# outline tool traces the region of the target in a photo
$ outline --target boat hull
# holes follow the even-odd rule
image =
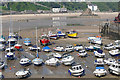
[[[78,33],[75,33],[71,34],[67,34],[68,37],[72,38],[76,38]]]

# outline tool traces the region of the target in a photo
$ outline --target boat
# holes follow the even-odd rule
[[[116,40],[115,43],[115,45],[114,45],[116,49],[119,49],[120,51],[120,40]]]
[[[74,57],[70,55],[64,55],[61,60],[61,64],[62,63],[67,66],[68,65],[72,65],[74,62]]]
[[[99,36],[88,37],[88,39],[89,41],[97,39],[101,39],[101,36],[97,35]]]
[[[98,45],[94,45],[94,50],[98,50],[102,48]]]
[[[65,47],[65,51],[67,52],[71,52],[74,51],[74,47],[71,45],[69,45]]]
[[[79,50],[83,50],[84,49],[82,44],[78,45],[77,44],[74,48],[74,50],[79,51]]]
[[[45,64],[48,65],[53,66],[57,66],[58,65],[60,61],[56,58],[51,58],[47,60],[46,59]]]
[[[45,46],[45,48],[44,46],[42,50],[45,52],[51,52],[51,48],[50,48],[47,46]]]
[[[5,62],[1,60],[0,63],[0,69],[3,69],[5,66]]]
[[[22,58],[19,63],[24,66],[27,66],[31,64],[31,60],[30,60],[27,58]]]
[[[91,43],[96,44],[102,45],[102,39],[96,38],[98,39],[95,39],[91,40]]]
[[[13,60],[15,57],[15,53],[11,52],[9,52],[4,56],[9,60]]]
[[[116,63],[111,64],[109,67],[108,71],[112,74],[114,74],[120,76],[120,63],[114,62]]]
[[[105,52],[104,54],[103,50],[99,49],[96,51],[94,51],[94,53],[96,57],[100,57],[100,58],[105,56]]]
[[[73,30],[73,31],[66,32],[67,36],[71,38],[76,38],[78,34],[78,32],[77,32]]]
[[[112,58],[108,58],[104,60],[104,63],[108,65],[110,65],[116,62],[116,60]]]
[[[97,65],[104,65],[104,60],[101,58],[96,58],[98,59],[94,61],[94,64]]]
[[[84,50],[80,50],[78,54],[76,55],[83,57],[87,56],[87,52]]]
[[[26,45],[24,46],[30,46],[31,44],[30,38],[25,38],[24,44]]]
[[[61,59],[62,57],[62,55],[58,53],[53,53],[52,55],[56,58]]]
[[[50,44],[50,41],[47,35],[45,34],[44,33],[39,41],[41,45],[45,46]]]
[[[27,48],[31,51],[38,51],[36,50],[40,51],[40,47],[38,47],[35,45],[32,46]]]
[[[11,46],[13,46],[17,43],[17,39],[15,38],[9,38],[8,40],[8,44],[10,41]]]
[[[94,46],[90,45],[91,46],[87,46],[86,45],[85,50],[90,51],[94,51],[95,50]]]
[[[115,45],[114,47],[113,43],[108,43],[110,44],[105,45],[103,49],[109,50],[114,49],[115,49]]]
[[[32,60],[33,64],[37,66],[44,64],[43,63],[43,59],[41,59],[39,58],[38,49],[36,51],[36,58]],[[37,37],[37,26],[36,28],[36,44],[38,48]]]
[[[0,44],[0,51],[4,51],[5,49],[5,45],[4,44]]]
[[[120,54],[120,53],[119,49],[117,49],[109,51],[109,54],[112,56],[119,56]]]
[[[53,50],[59,52],[63,52],[64,51],[64,47],[62,46],[57,46],[53,48]]]
[[[0,78],[1,80],[4,79],[4,75],[2,74],[2,70],[0,70]]]
[[[81,65],[74,65],[76,66],[72,66],[68,71],[69,74],[73,76],[83,76],[81,75],[85,74],[85,70],[83,69]]]
[[[28,69],[24,69],[20,70],[15,73],[16,77],[22,79],[22,78],[26,78],[30,76],[31,74],[29,67]]]
[[[105,66],[97,66],[94,72],[92,73],[97,77],[102,77],[106,75],[107,73],[107,72],[104,67]]]
[[[58,38],[65,38],[66,36],[65,32],[64,34],[60,29],[57,29],[57,34]]]
[[[57,34],[54,34],[50,31],[49,30],[48,37],[51,39],[56,39],[54,40],[58,39],[58,38]]]
[[[15,48],[13,47],[9,47],[4,50],[7,52],[11,51],[11,52],[15,51]]]

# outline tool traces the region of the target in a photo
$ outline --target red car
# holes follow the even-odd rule
[[[45,45],[43,46],[48,45],[50,44],[50,41],[46,34],[42,35],[42,36],[39,42],[42,44],[40,45]]]

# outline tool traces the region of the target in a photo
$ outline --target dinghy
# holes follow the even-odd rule
[[[114,49],[115,49],[115,46],[111,43],[106,45],[105,45],[103,49],[109,50]]]
[[[98,59],[94,61],[94,64],[98,66],[99,65],[104,65],[104,62],[102,58],[96,58]]]
[[[9,52],[4,56],[9,60],[13,60],[15,57],[15,53],[11,52]]]
[[[54,51],[63,52],[64,51],[64,47],[62,46],[57,46],[53,48]]]
[[[104,60],[104,63],[108,65],[110,65],[116,62],[116,60],[112,58],[108,58]]]
[[[65,51],[67,52],[71,52],[74,51],[74,47],[71,45],[69,45],[65,47]]]
[[[36,50],[40,51],[40,47],[38,47],[35,45],[31,47],[29,47],[27,48],[31,51],[38,51]]]
[[[80,45],[76,45],[74,48],[74,50],[78,51],[83,49],[83,47],[81,43]]]
[[[57,66],[58,65],[60,61],[56,58],[52,58],[47,60],[46,59],[45,64],[48,65],[53,66]]]
[[[28,69],[23,69],[16,72],[15,75],[18,76],[16,77],[21,79],[22,78],[26,78],[30,76],[31,74],[29,67]]]
[[[57,29],[57,36],[60,38],[65,38],[66,36],[65,32],[64,34],[60,29]]]
[[[23,58],[20,60],[20,64],[24,66],[27,66],[31,64],[31,60],[30,60],[27,58]]]
[[[45,34],[43,35],[42,35],[41,39],[39,41],[41,45],[45,46],[50,44],[50,41],[47,35]]]
[[[119,56],[120,54],[120,53],[119,49],[117,49],[109,51],[109,54],[112,56]]]
[[[0,69],[3,69],[5,66],[5,62],[1,60],[0,63]]]
[[[24,44],[26,45],[24,46],[28,46],[32,44],[31,43],[30,38],[25,38]]]
[[[76,66],[72,66],[68,71],[69,74],[73,76],[82,76],[85,72],[85,71],[82,67],[81,65],[74,65]]]
[[[102,66],[98,67],[100,66],[96,67],[95,71],[92,73],[97,77],[101,77],[106,75],[107,73],[107,72],[104,67],[105,66],[100,67]]]
[[[76,38],[78,34],[78,32],[77,32],[73,30],[73,31],[66,32],[67,36],[71,38]]]
[[[99,49],[96,51],[94,51],[95,56],[98,57],[104,57],[105,56],[105,52],[104,54],[103,50]]]
[[[50,39],[56,39],[54,40],[58,39],[58,38],[57,34],[53,34],[50,30],[48,36]]]
[[[52,55],[56,58],[61,59],[62,57],[62,55],[58,53],[53,53]]]
[[[44,46],[42,50],[45,52],[51,52],[51,48],[50,48],[47,46],[45,46],[45,48]]]
[[[87,52],[84,50],[80,50],[78,54],[76,55],[83,57],[87,56]]]

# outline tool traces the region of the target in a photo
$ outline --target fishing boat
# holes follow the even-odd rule
[[[116,62],[116,60],[112,58],[108,58],[104,60],[104,63],[108,65],[110,65]]]
[[[54,34],[50,31],[49,30],[48,37],[51,39],[56,39],[54,40],[58,39],[58,38],[57,34]]]
[[[74,47],[71,45],[67,45],[65,48],[66,53],[67,52],[71,52],[74,51]]]
[[[92,73],[97,77],[102,77],[106,75],[107,73],[107,72],[104,67],[105,66],[97,66],[94,72]]]
[[[112,56],[119,56],[120,54],[120,53],[119,49],[117,49],[109,51],[109,54]]]
[[[115,49],[115,45],[114,47],[113,43],[108,43],[110,44],[105,45],[103,49],[109,50],[114,49]]]
[[[101,58],[96,58],[98,59],[94,61],[94,64],[98,66],[99,65],[104,65],[104,60]]]
[[[0,51],[4,51],[5,49],[5,45],[4,44],[0,44]]]
[[[83,45],[81,43],[80,45],[76,45],[74,48],[74,50],[79,51],[79,50],[83,50]]]
[[[96,51],[94,51],[95,56],[98,57],[104,57],[105,56],[105,52],[104,54],[103,50],[99,49]]]
[[[31,44],[30,38],[25,38],[24,44],[26,45],[24,46],[30,46]]]
[[[76,55],[83,57],[87,56],[87,52],[84,50],[80,50],[78,54]]]
[[[52,55],[56,58],[61,59],[62,57],[62,55],[58,53],[53,53]]]
[[[38,51],[36,50],[40,51],[40,47],[37,47],[37,45],[33,45],[33,46],[27,48],[31,51]]]
[[[86,45],[85,50],[90,51],[94,51],[95,50],[94,46],[90,45],[91,46],[87,46]]]
[[[45,52],[51,52],[51,48],[50,48],[47,46],[45,46],[45,48],[44,46],[42,50]]]
[[[5,62],[1,60],[0,63],[0,69],[3,69],[5,66]]]
[[[21,79],[22,78],[26,78],[30,76],[31,74],[29,67],[28,69],[23,69],[16,72],[15,75],[18,76],[16,77]]]
[[[53,66],[57,66],[58,65],[60,61],[56,58],[51,58],[47,60],[46,59],[45,64],[48,65]]]
[[[85,74],[85,70],[83,69],[81,65],[74,65],[76,66],[72,66],[68,71],[69,74],[73,76],[83,76],[81,75]]]
[[[66,36],[65,32],[64,34],[60,29],[57,29],[57,36],[60,38],[65,38]]]
[[[78,34],[77,32],[73,30],[73,31],[66,32],[67,36],[71,38],[76,38]]]
[[[59,52],[63,52],[64,51],[64,47],[62,46],[57,46],[53,48],[53,50]]]
[[[43,35],[42,35],[41,39],[39,41],[41,45],[45,46],[50,44],[50,41],[47,35],[45,34]]]
[[[108,71],[112,74],[114,74],[120,76],[120,63],[114,62],[116,63],[111,64],[109,67]]]
[[[61,64],[62,63],[65,65],[72,65],[74,62],[74,57],[70,55],[66,55],[65,57],[65,54],[63,58],[62,56]]]
[[[42,65],[43,64],[43,60],[39,58],[38,49],[36,50],[37,54],[36,52],[36,58],[32,60],[33,64],[37,66]],[[37,26],[36,28],[36,44],[38,48],[37,37]]]
[[[30,60],[27,58],[23,58],[20,60],[20,64],[24,66],[27,66],[31,64],[31,60]]]

